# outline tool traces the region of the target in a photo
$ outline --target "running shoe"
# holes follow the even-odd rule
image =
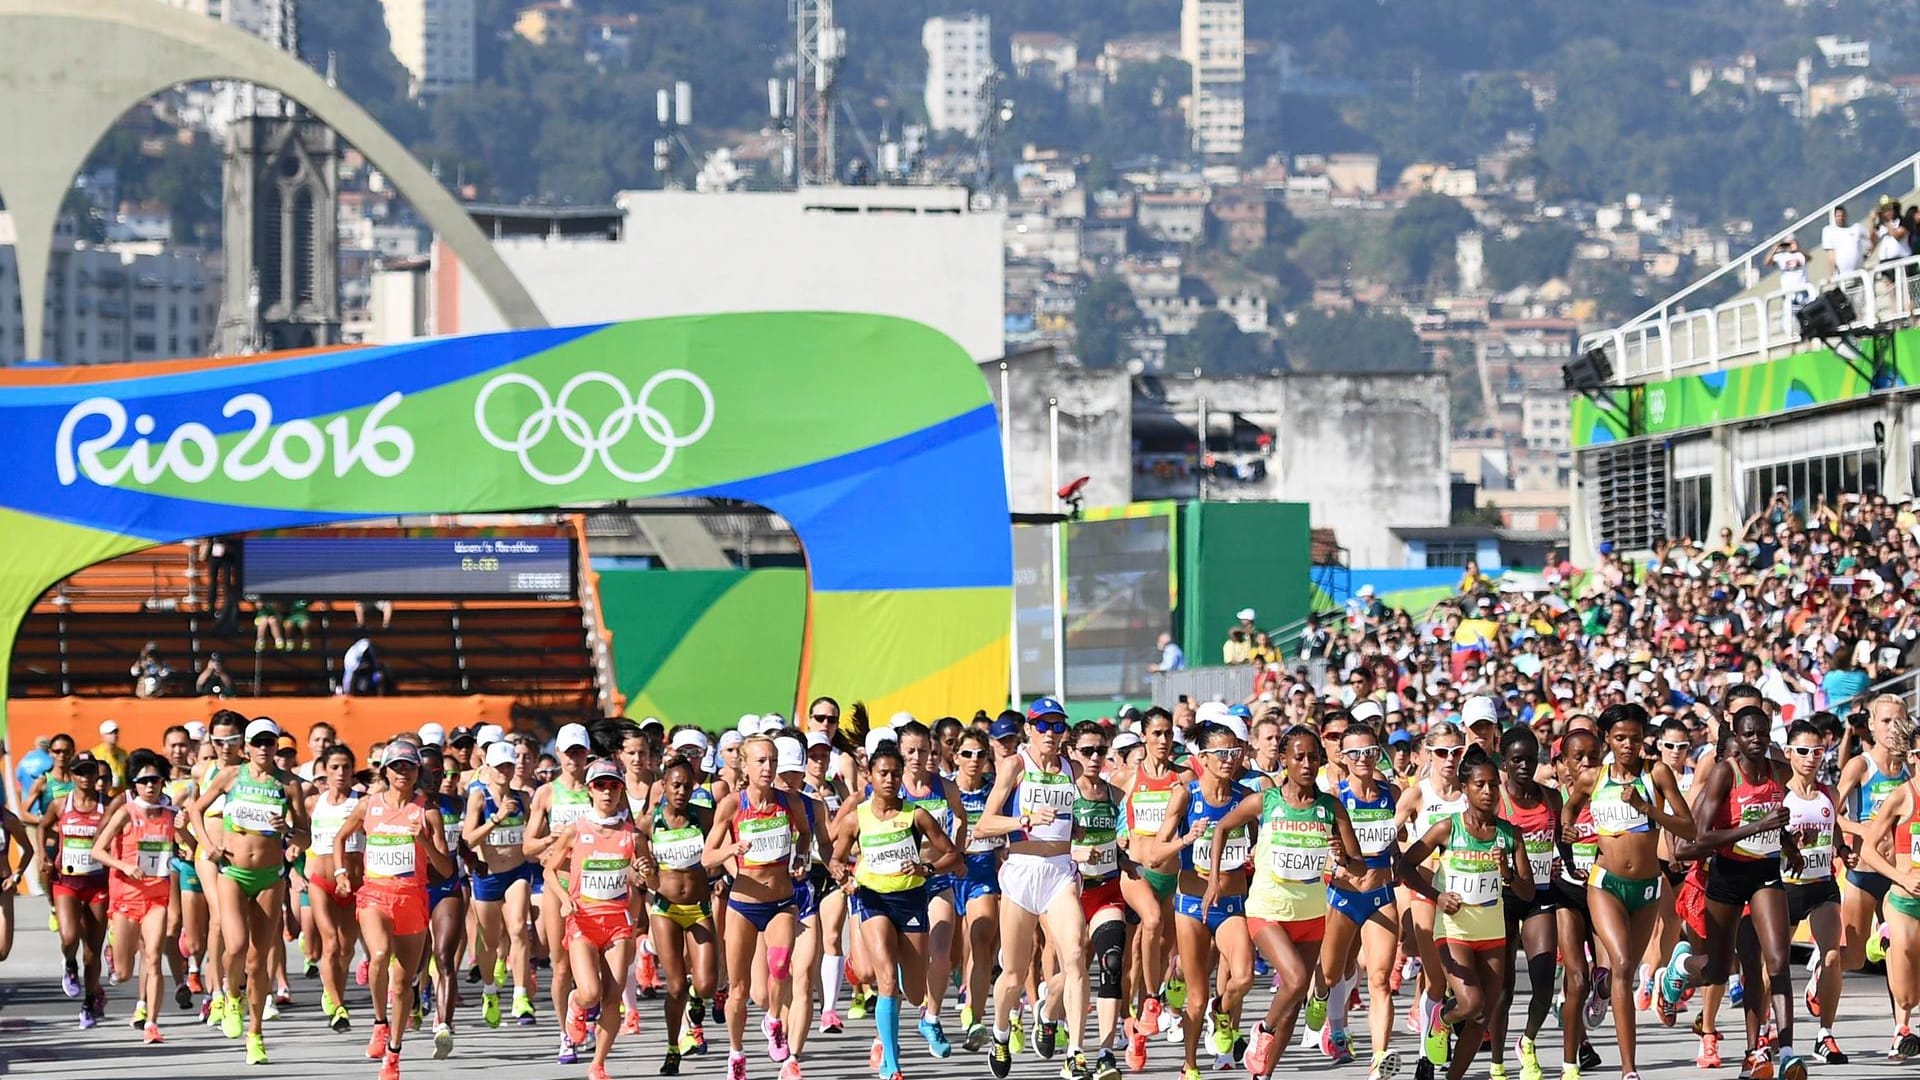
[[[144,1029],[143,1044],[152,1045],[164,1043],[165,1039],[158,1025],[153,1023],[147,1023]]]
[[[1660,994],[1663,1000],[1670,1004],[1679,1002],[1688,980],[1682,961],[1692,952],[1689,944],[1684,938],[1677,942],[1666,964],[1661,970],[1658,980]]]
[[[529,1026],[535,1023],[535,1012],[529,994],[516,992],[511,1009],[511,1015],[519,1026]]]
[[[918,1032],[927,1043],[931,1056],[940,1059],[948,1058],[952,1051],[952,1047],[939,1020],[923,1016],[918,1025]]]
[[[964,1029],[972,1027],[976,1020],[975,1014],[972,1005],[965,1002],[963,994],[960,1003],[960,1026]]]
[[[1561,1075],[1561,1080],[1581,1080],[1581,1066],[1563,1063]]]
[[[577,1064],[579,1060],[579,1053],[577,1045],[571,1040],[562,1035],[556,1054],[556,1064],[567,1065]]]
[[[443,1023],[436,1025],[433,1036],[434,1046],[434,1060],[443,1060],[451,1056],[454,1048],[454,1033],[449,1025]]]
[[[79,1021],[79,1029],[88,1030],[97,1026],[100,1018],[98,1013],[94,1009],[91,997],[82,999]]]
[[[704,1026],[696,1023],[689,1026],[688,1030],[682,1038],[681,1052],[685,1054],[704,1055],[708,1052],[708,1045],[704,1032]]]
[[[1777,1068],[1778,1075],[1784,1080],[1807,1080],[1807,1067],[1805,1058],[1797,1053],[1781,1052]]]
[[[482,1013],[485,1024],[490,1027],[497,1028],[501,1025],[502,1021],[498,992],[488,993],[483,991]]]
[[[1317,996],[1309,991],[1305,1007],[1306,1026],[1310,1029],[1316,1031],[1324,1031],[1325,1027],[1328,1008],[1327,998],[1323,996]]]
[[[273,997],[269,995],[264,1002],[262,1017],[263,1021],[270,1021],[279,1019],[281,1014],[278,1005]]]
[[[400,1054],[396,1052],[385,1052],[382,1057],[382,1065],[378,1080],[400,1080]]]
[[[1143,1021],[1129,1020],[1127,1027],[1127,1041],[1126,1058],[1128,1069],[1136,1072],[1145,1069],[1147,1061],[1147,1036],[1142,1033]]]
[[[1652,971],[1648,968],[1637,982],[1635,996],[1635,1005],[1636,1011],[1648,1011],[1652,1008],[1654,981]]]
[[[1400,1067],[1400,1056],[1398,1050],[1389,1049],[1375,1052],[1367,1080],[1391,1080],[1398,1075]]]
[[[68,960],[64,969],[61,982],[63,992],[69,999],[78,999],[82,992],[76,962]]]
[[[962,1046],[969,1052],[977,1052],[988,1045],[992,1041],[990,1028],[983,1024],[975,1023],[967,1027]]]
[[[1059,1073],[1060,1080],[1091,1080],[1091,1070],[1083,1052],[1074,1052],[1069,1054],[1063,1063]]]
[[[1494,1062],[1489,1064],[1489,1080],[1509,1080],[1505,1064],[1502,1062]]]
[[[1894,1047],[1900,1060],[1910,1059],[1916,1057],[1920,1057],[1920,1036],[1912,1032],[1909,1027],[1902,1025],[1894,1041]]]
[[[681,1053],[676,1049],[669,1049],[666,1053],[659,1071],[659,1075],[666,1076],[675,1076],[679,1074],[682,1057]]]
[[[1111,1050],[1102,1050],[1092,1067],[1091,1076],[1092,1080],[1119,1080],[1122,1074],[1120,1067]]]
[[[641,998],[651,1000],[658,996],[661,979],[656,958],[652,953],[643,951],[641,956],[637,981],[638,993]]]
[[[1164,1006],[1157,996],[1148,996],[1143,1001],[1139,1011],[1139,1025],[1150,1036],[1158,1032],[1160,1028],[1160,1021]]]
[[[1405,1028],[1408,1033],[1418,1036],[1425,1034],[1422,1024],[1421,1006],[1424,999],[1424,995],[1416,991],[1408,1008]]]
[[[349,1031],[351,1027],[350,1015],[349,1010],[342,1006],[336,1006],[331,1015],[329,1025],[333,1031],[341,1033]]]
[[[1681,1002],[1668,1001],[1663,991],[1652,994],[1652,1007],[1656,1017],[1663,1026],[1671,1027],[1676,1022]],[[1657,986],[1663,982],[1667,968],[1663,967],[1654,976],[1653,983]]]
[[[242,1035],[245,1006],[239,999],[229,993],[221,1024],[222,1035],[229,1039],[237,1039]]]
[[[1841,1050],[1836,1039],[1831,1033],[1820,1037],[1816,1045],[1816,1052],[1822,1062],[1835,1065],[1847,1064],[1849,1060],[1847,1055]]]
[[[1356,1059],[1352,1051],[1350,1034],[1344,1030],[1333,1029],[1323,1032],[1322,1043],[1322,1051],[1330,1060],[1330,1064],[1337,1066],[1350,1063]]]
[[[1872,963],[1883,963],[1886,958],[1889,941],[1887,934],[1886,923],[1878,924],[1868,938],[1865,947],[1866,958]]]
[[[1744,987],[1742,978],[1736,973],[1729,975],[1727,986],[1727,1000],[1730,1005],[1737,1008],[1741,1006],[1744,1000]]]
[[[1056,1022],[1040,1019],[1036,1021],[1033,1039],[1036,1053],[1044,1059],[1051,1060],[1059,1050],[1058,1038],[1060,1025]]]
[[[293,1002],[293,995],[291,989],[285,986],[282,986],[277,989],[272,998],[274,1003],[281,1006],[290,1006]]]
[[[1208,1043],[1217,1055],[1231,1055],[1233,1051],[1234,1034],[1232,1016],[1224,1011],[1217,996],[1208,999],[1207,1030],[1210,1036]]]
[[[1182,1080],[1204,1080],[1201,1071],[1196,1067],[1190,1067],[1183,1069]]]
[[[1804,999],[1807,1006],[1809,1016],[1815,1019],[1819,1019],[1820,1015],[1819,999],[1816,990],[1817,976],[1810,976]]]
[[[779,1075],[780,1080],[804,1080],[802,1071],[797,1058],[790,1058],[781,1068]],[[593,1076],[589,1076],[589,1080],[594,1080]],[[604,1075],[600,1080],[605,1080]]]
[[[989,1054],[989,1066],[993,1076],[1002,1080],[1010,1075],[1013,1053],[1008,1040],[994,1039]]]
[[[389,1023],[376,1021],[373,1027],[366,1049],[366,1057],[370,1060],[379,1060],[385,1053],[391,1038],[391,1029]]]
[[[248,1033],[246,1041],[246,1060],[248,1065],[258,1065],[263,1066],[269,1064],[268,1057],[262,1034],[256,1033]]]
[[[1771,1080],[1775,1075],[1775,1065],[1771,1051],[1764,1046],[1756,1048],[1745,1056],[1741,1070],[1741,1076],[1757,1080]]]
[[[879,1074],[884,1063],[885,1055],[884,1046],[879,1038],[875,1036],[870,1045],[868,1060],[868,1071]]]
[[[1701,1035],[1696,1061],[1697,1067],[1704,1069],[1714,1069],[1722,1067],[1723,1061],[1720,1049],[1720,1035],[1716,1032],[1708,1032]]]
[[[103,958],[103,967],[106,973],[109,985],[118,985],[119,981],[114,960],[113,945],[109,942],[104,945]]]
[[[1588,1028],[1596,1027],[1605,1019],[1610,1002],[1610,971],[1607,967],[1595,968],[1587,1001],[1584,1006],[1584,1016]]]
[[[1186,1003],[1187,989],[1185,982],[1179,979],[1172,979],[1167,982],[1164,997],[1164,1001],[1167,1006],[1176,1011],[1184,1009]]]
[[[176,984],[174,999],[178,1009],[185,1010],[191,1007],[192,1003],[193,992],[185,982]]]
[[[844,1022],[836,1010],[832,1008],[828,1008],[821,1014],[819,1027],[822,1034],[837,1034],[844,1030]],[[977,1049],[970,1046],[969,1049]]]
[[[775,1063],[783,1063],[792,1056],[783,1021],[779,1019],[773,1019],[765,1026],[768,1045],[768,1059]]]
[[[1423,1048],[1426,1061],[1433,1065],[1436,1069],[1447,1064],[1449,1051],[1447,1026],[1436,1016],[1423,1039]]]
[[[357,986],[364,986],[368,985],[370,973],[370,964],[368,960],[363,958],[356,963],[354,970],[354,981]]]
[[[1422,1033],[1429,1035],[1437,1029],[1444,1032],[1445,1028],[1444,1018],[1446,1005],[1441,1001],[1433,1001],[1429,1003],[1423,1002],[1420,1019]],[[1444,1063],[1444,1058],[1435,1060],[1436,1065]]]
[[[727,1075],[729,1080],[747,1080],[747,1066],[745,1054],[737,1051],[729,1053]]]
[[[594,1064],[589,1066],[587,1073],[587,1080],[610,1080],[609,1075],[604,1065]]]
[[[1589,1040],[1583,1039],[1578,1052],[1578,1066],[1582,1069],[1596,1069],[1601,1065],[1602,1061],[1601,1057]]]
[[[481,970],[477,963],[468,968],[465,976],[464,981],[470,984],[478,984],[481,980]]]
[[[507,983],[507,963],[505,957],[497,958],[494,968],[494,978],[493,980],[496,985],[501,985]]]
[[[1534,1040],[1522,1034],[1517,1040],[1516,1051],[1520,1064],[1520,1080],[1543,1080],[1543,1071],[1538,1058]]]
[[[1272,1071],[1275,1061],[1278,1039],[1261,1020],[1254,1025],[1249,1048],[1245,1058],[1246,1067],[1250,1076],[1257,1078],[1265,1077]]]
[[[198,1015],[201,1022],[214,1027],[218,1022],[213,1013],[217,1002],[215,996],[211,995],[203,1000],[200,1006]]]
[[[567,1007],[563,1026],[564,1034],[563,1043],[585,1043],[588,1036],[586,1014],[569,1000]]]
[[[628,1009],[623,1006],[622,1013],[621,1035],[639,1035],[641,1026],[640,1015],[638,1008]]]
[[[1637,1070],[1623,1073],[1622,1080],[1642,1080],[1641,1074]]]
[[[144,1028],[147,1018],[147,1008],[144,1001],[139,1001],[136,1005],[131,1016],[129,1026],[135,1030],[140,1030]]]
[[[1026,1042],[1024,1027],[1020,1014],[1016,1011],[1012,1018],[1008,1042],[1012,1053],[1016,1055],[1023,1053]]]
[[[190,992],[197,995],[205,992],[205,987],[200,971],[190,971],[187,976],[186,985]]]

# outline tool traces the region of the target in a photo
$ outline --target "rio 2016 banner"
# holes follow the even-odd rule
[[[877,712],[963,713],[1005,701],[1012,550],[998,433],[985,382],[964,350],[934,330],[902,319],[848,314],[775,313],[684,317],[575,328],[528,330],[373,348],[110,367],[13,369],[0,374],[0,419],[8,435],[0,484],[0,516],[11,541],[0,569],[0,650],[10,652],[21,618],[44,589],[85,565],[155,544],[202,536],[392,515],[541,509],[655,496],[712,495],[752,501],[786,517],[808,554],[809,592],[800,692],[866,699]]]

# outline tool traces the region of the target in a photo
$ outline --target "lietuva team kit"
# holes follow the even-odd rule
[[[300,743],[270,720],[228,712],[165,732],[163,747],[96,759],[59,735],[17,814],[0,809],[0,959],[12,948],[14,888],[30,873],[46,885],[80,1028],[119,1028],[130,1044],[183,1039],[264,1067],[280,1025],[322,1023],[341,1035],[340,1055],[394,1080],[410,1059],[456,1057],[462,1030],[521,1027],[528,1049],[588,1075],[701,1072],[749,1075],[801,1080],[812,1040],[872,1039],[868,1067],[883,1080],[933,1072],[958,1050],[999,1078],[1025,1053],[1056,1061],[1067,1080],[1109,1080],[1178,1054],[1185,1080],[1218,1070],[1268,1076],[1280,1061],[1458,1080],[1478,1063],[1496,1080],[1638,1071],[1637,1025],[1692,1025],[1699,1066],[1761,1079],[1848,1061],[1832,1032],[1844,970],[1886,965],[1891,1062],[1920,1058],[1910,1015],[1920,995],[1920,879],[1910,852],[1920,825],[1912,720],[1896,697],[1869,704],[1865,750],[1825,777],[1831,733],[1803,720],[1778,733],[1751,686],[1726,693],[1704,746],[1630,702],[1568,719],[1551,745],[1473,697],[1454,724],[1388,735],[1374,702],[1323,711],[1315,728],[1236,705],[1074,724],[1051,698],[992,718],[874,721],[823,697],[797,722],[750,716],[722,735],[613,718],[561,727],[548,754],[527,734],[427,726],[354,747],[320,724]],[[279,1018],[291,1000],[290,964],[319,987],[320,1013]],[[621,1036],[663,1025],[664,1057],[621,1049]],[[1791,940],[1804,922],[1815,948],[1809,972],[1792,962]],[[1244,1014],[1256,983],[1273,988],[1263,1015]],[[1588,1039],[1611,1013],[1611,1038]]]

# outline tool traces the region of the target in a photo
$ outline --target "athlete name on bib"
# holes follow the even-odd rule
[[[1130,796],[1133,820],[1133,831],[1140,835],[1156,835],[1162,827],[1171,797],[1171,790],[1146,791],[1141,789]]]
[[[94,840],[92,836],[63,836],[61,847],[61,873],[70,876],[84,876],[98,873],[101,869],[93,854],[93,846]]]
[[[579,892],[584,899],[603,902],[616,902],[626,899],[629,884],[628,863],[616,857],[612,858],[588,858],[584,860]]]
[[[396,834],[374,833],[369,836],[364,859],[365,875],[372,878],[391,878],[412,876],[417,868],[415,838],[409,833]]]
[[[1465,904],[1477,906],[1489,905],[1501,899],[1502,877],[1499,855],[1497,849],[1475,850],[1456,850],[1448,852],[1446,889],[1459,895]]]
[[[1349,810],[1349,817],[1363,857],[1381,854],[1392,844],[1395,833],[1393,822],[1394,812],[1391,807],[1353,808]]]
[[[1763,858],[1779,854],[1781,850],[1781,833],[1779,829],[1771,829],[1751,836],[1733,845],[1733,850],[1744,855]],[[1749,804],[1741,809],[1740,822],[1744,826],[1763,819],[1777,807]]]
[[[764,866],[786,861],[792,850],[792,829],[785,812],[771,816],[737,819],[738,832],[748,845],[742,863],[748,866]]]
[[[506,824],[494,827],[487,835],[485,841],[488,845],[499,848],[517,847],[522,844],[525,830],[524,823]]]
[[[1245,866],[1251,851],[1250,839],[1245,828],[1237,828],[1225,840],[1222,847],[1219,868],[1221,872],[1237,870]],[[1205,876],[1211,863],[1211,853],[1217,827],[1210,822],[1205,832],[1195,843],[1193,849],[1193,862],[1197,872]]]
[[[704,854],[705,844],[704,838],[696,828],[687,827],[680,829],[667,829],[654,832],[652,845],[655,859],[661,868],[676,871],[690,870],[700,864]]]
[[[281,816],[279,807],[249,799],[237,798],[228,803],[226,810],[226,822],[230,828],[265,836],[273,836],[276,831],[274,819]]]

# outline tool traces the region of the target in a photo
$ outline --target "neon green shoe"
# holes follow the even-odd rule
[[[1424,1038],[1424,1051],[1428,1062],[1437,1067],[1446,1065],[1448,1061],[1449,1043],[1447,1026],[1443,1023],[1434,1023]]]
[[[1203,1080],[1203,1076],[1200,1069],[1196,1067],[1188,1067],[1183,1070],[1182,1076],[1182,1080]]]
[[[506,961],[503,959],[497,959],[494,971],[494,977],[492,981],[497,985],[502,985],[508,982]]]
[[[208,1008],[207,1021],[208,1026],[221,1027],[226,1010],[225,1003],[225,994],[215,991],[210,997]]]
[[[321,999],[321,1012],[330,1019],[334,1016],[337,1007],[337,1003],[333,1001],[328,993],[323,989]]]
[[[1581,1080],[1581,1072],[1579,1067],[1575,1064],[1563,1064],[1561,1075],[1561,1080]]]
[[[143,1028],[147,1018],[147,1007],[145,1001],[141,1001],[136,1004],[130,1019],[130,1026],[137,1028]]]
[[[1225,1011],[1214,1011],[1212,1015],[1212,1033],[1211,1046],[1216,1055],[1232,1055],[1235,1037],[1233,1017]]]
[[[969,1029],[974,1026],[974,1013],[971,1005],[963,1005],[960,1011],[960,1025],[963,1030]]]
[[[1164,996],[1164,1000],[1167,1006],[1176,1011],[1183,1010],[1186,1004],[1187,988],[1183,980],[1170,980],[1166,985]]]
[[[1009,1036],[1009,1049],[1012,1054],[1018,1055],[1024,1052],[1026,1039],[1024,1032],[1024,1026],[1020,1014],[1017,1010],[1013,1016]]]
[[[269,1064],[263,1036],[257,1033],[248,1033],[246,1041],[246,1054],[247,1064],[259,1066]]]
[[[228,1039],[237,1039],[242,1035],[245,1004],[229,993],[221,1024],[222,1035]]]
[[[1533,1039],[1521,1036],[1518,1051],[1521,1063],[1520,1080],[1543,1080],[1543,1071],[1538,1059]]]
[[[534,1016],[534,1008],[528,995],[516,991],[511,1008],[511,1015],[521,1024],[531,1023]]]
[[[1504,1063],[1489,1063],[1489,1080],[1508,1080],[1508,1075],[1506,1067]]]
[[[483,993],[483,1019],[487,1026],[493,1028],[498,1028],[501,1023],[501,1013],[498,993],[488,994]]]
[[[866,999],[863,993],[856,989],[851,998],[847,1015],[849,1019],[859,1020],[867,1017],[868,1011]]]
[[[1328,1000],[1325,996],[1317,997],[1310,992],[1306,1002],[1305,1014],[1307,1027],[1313,1031],[1324,1031],[1328,1008]]]

